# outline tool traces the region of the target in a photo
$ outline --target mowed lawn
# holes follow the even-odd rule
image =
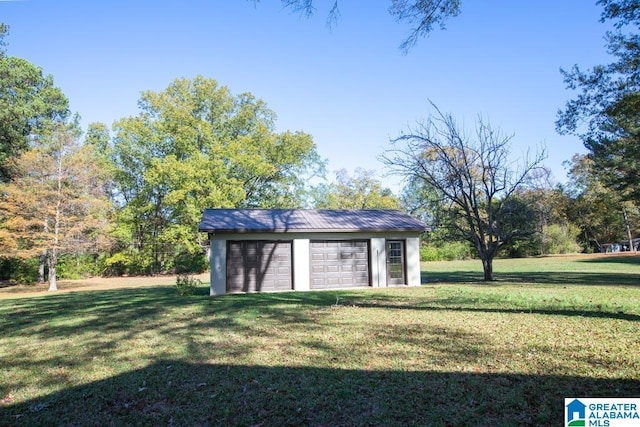
[[[482,277],[480,261],[424,263],[422,287],[339,291],[208,296],[206,284],[193,296],[179,298],[167,283],[154,286],[154,277],[130,287],[51,293],[16,294],[7,289],[0,291],[0,425],[244,425],[248,426],[333,425],[563,425],[565,397],[640,397],[640,256],[599,255],[495,261],[496,282],[487,284],[477,281]],[[80,286],[63,282],[62,289]]]

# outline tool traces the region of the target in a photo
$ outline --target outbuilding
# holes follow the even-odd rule
[[[423,223],[402,212],[394,210],[315,210],[293,209],[206,209],[203,214],[199,231],[208,233],[210,245],[211,295],[220,295],[225,293],[294,290],[299,291],[361,287],[420,286],[419,235],[428,229]]]

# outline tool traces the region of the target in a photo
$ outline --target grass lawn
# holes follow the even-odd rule
[[[423,287],[413,288],[210,296],[205,285],[191,297],[178,297],[170,284],[151,285],[155,279],[128,288],[52,293],[17,294],[5,289],[0,294],[0,425],[235,425],[258,426],[314,425],[562,425],[565,397],[640,397],[640,256],[594,256],[497,260],[494,267],[498,281],[483,285],[480,262],[423,263]],[[81,286],[62,283],[61,289]]]

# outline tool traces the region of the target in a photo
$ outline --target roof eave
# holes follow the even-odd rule
[[[346,234],[355,233],[382,233],[405,232],[409,232],[420,233],[430,231],[428,228],[404,228],[382,229],[301,229],[236,229],[221,229],[199,228],[200,232],[223,234],[247,234],[270,233],[284,234],[291,233],[306,233],[310,234],[333,233],[342,233]]]

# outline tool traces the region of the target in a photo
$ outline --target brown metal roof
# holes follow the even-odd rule
[[[199,227],[199,232],[222,233],[229,232],[246,233],[275,232],[279,233],[292,232],[374,232],[405,231],[422,232],[429,229],[426,225],[406,214],[396,210],[316,210],[294,209],[205,209]]]

